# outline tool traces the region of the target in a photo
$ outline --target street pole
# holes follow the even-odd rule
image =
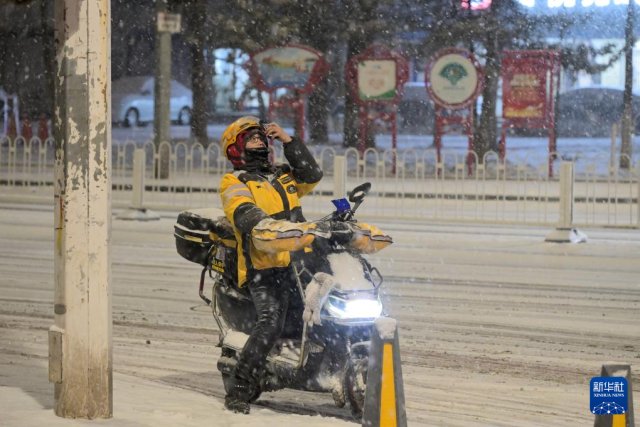
[[[55,81],[55,128],[56,156],[54,170],[54,265],[55,269],[54,324],[49,331],[49,380],[54,383],[54,411],[57,416],[69,418],[111,418],[113,410],[112,379],[112,322],[110,285],[111,265],[109,254],[111,222],[111,131],[110,4],[109,0],[60,0],[55,2],[55,28],[57,77]]]
[[[634,40],[633,29],[635,17],[635,9],[633,0],[629,0],[627,10],[627,15],[625,29],[625,84],[623,98],[623,111],[621,127],[621,141],[620,168],[628,170],[631,166],[632,150],[633,113],[632,100],[633,72],[633,50]]]
[[[170,142],[169,100],[170,96],[171,64],[171,33],[160,27],[163,22],[163,18],[168,12],[168,0],[156,0],[156,40],[155,55],[156,55],[154,110],[154,143],[160,157],[155,174],[157,178],[165,179],[169,178],[169,148],[166,144],[160,145],[164,142]]]

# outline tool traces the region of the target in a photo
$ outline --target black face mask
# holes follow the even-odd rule
[[[271,168],[271,164],[269,161],[269,149],[266,147],[260,147],[262,148],[245,149],[244,152],[245,162],[244,169],[250,171],[266,172],[270,172]]]

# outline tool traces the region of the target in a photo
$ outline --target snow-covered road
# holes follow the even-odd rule
[[[547,228],[405,222],[377,224],[394,237],[394,245],[371,258],[385,277],[384,296],[389,315],[398,319],[408,420],[410,426],[582,426],[594,423],[588,407],[590,377],[599,375],[602,362],[614,361],[632,364],[634,389],[640,389],[640,232],[635,230],[582,229],[589,237],[588,244],[566,245],[543,243]],[[174,415],[140,420],[116,392],[114,415],[137,421],[129,425],[210,425],[214,418],[222,425],[352,425],[348,409],[336,409],[329,395],[284,391],[265,394],[248,418],[222,411],[223,386],[215,364],[220,351],[215,345],[218,332],[210,312],[197,296],[198,266],[181,259],[174,250],[172,213],[165,213],[160,221],[144,223],[113,220],[112,245],[112,277],[114,336],[114,369],[117,384],[138,380],[156,393],[146,397],[157,399],[158,410]],[[53,390],[47,383],[47,329],[53,322],[53,213],[49,207],[0,205],[0,396],[14,396],[16,389],[32,397],[38,409],[52,407]],[[3,407],[0,424],[12,426],[40,425],[45,415],[35,415],[21,399],[10,407]],[[192,406],[172,406],[166,387],[193,392]],[[56,425],[69,425],[55,418],[49,408],[46,421]],[[194,414],[210,412],[212,417],[199,424]],[[188,421],[180,422],[181,411],[192,414]],[[635,393],[634,407],[640,408],[640,393]],[[302,417],[288,413],[325,415],[321,417]],[[123,393],[131,393],[130,388],[119,386]]]

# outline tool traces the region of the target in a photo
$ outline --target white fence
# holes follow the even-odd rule
[[[443,150],[440,163],[433,149],[412,149],[401,151],[385,151],[367,150],[361,160],[356,150],[337,147],[320,146],[311,148],[325,175],[313,193],[303,203],[308,217],[331,211],[330,199],[344,195],[345,191],[364,181],[372,182],[373,191],[361,209],[362,214],[392,218],[555,225],[559,219],[560,186],[556,177],[549,177],[547,160],[535,165],[526,160],[500,162],[496,153],[490,151],[480,163],[473,152],[470,157],[465,152]],[[113,202],[116,207],[127,207],[132,204],[133,156],[135,149],[143,149],[145,156],[143,203],[146,208],[179,210],[196,207],[219,206],[218,184],[223,174],[230,170],[230,165],[221,154],[218,144],[205,147],[196,143],[161,144],[157,149],[153,143],[114,142],[112,149],[112,166]],[[640,172],[637,161],[630,170],[619,170],[608,156],[574,162],[574,225],[629,227],[640,228]],[[34,138],[28,141],[19,137],[13,140],[6,138],[0,139],[0,200],[29,200],[49,203],[52,199],[55,156],[55,141],[51,138],[44,141]],[[164,158],[168,168],[168,179],[160,179],[153,177]],[[560,160],[554,160],[554,169],[559,170]],[[276,160],[281,160],[282,152],[276,151]]]

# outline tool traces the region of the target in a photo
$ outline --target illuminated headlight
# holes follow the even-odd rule
[[[380,316],[382,312],[382,305],[378,299],[358,299],[350,300],[331,295],[328,299],[325,307],[329,315],[341,319],[353,319],[376,318]]]

